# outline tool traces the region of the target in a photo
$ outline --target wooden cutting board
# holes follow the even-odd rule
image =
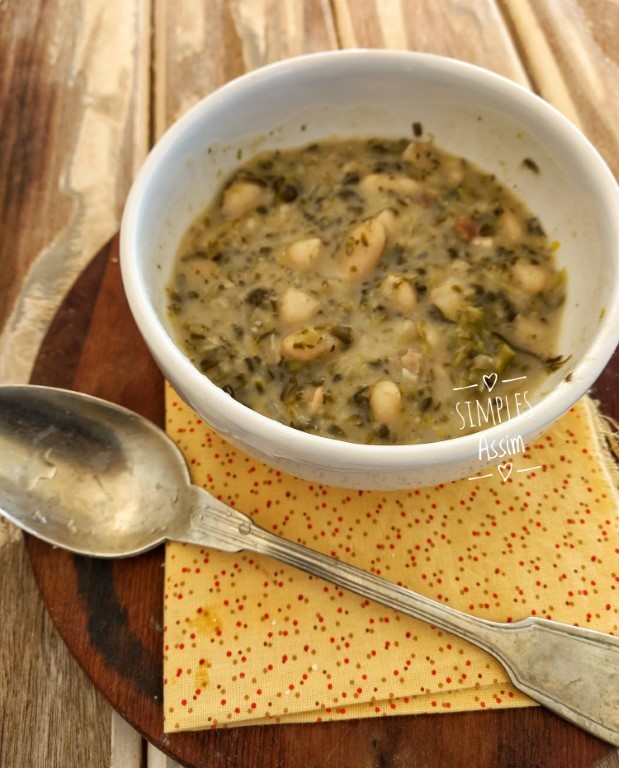
[[[28,537],[27,546],[33,570],[44,602],[62,638],[89,677],[117,711],[157,747],[185,765],[200,768],[298,768],[347,768],[405,766],[436,768],[447,766],[474,766],[478,768],[551,767],[584,768],[613,751],[610,746],[582,732],[541,708],[492,712],[398,717],[308,725],[260,726],[167,735],[163,733],[162,686],[163,547],[132,559],[109,561],[75,556]],[[121,287],[117,237],[101,251],[76,283],[60,309],[42,347],[32,375],[32,382],[81,391],[119,403],[162,425],[164,420],[163,379],[142,340],[131,316]],[[619,358],[617,354],[596,386],[595,395],[602,400],[605,412],[619,418]]]

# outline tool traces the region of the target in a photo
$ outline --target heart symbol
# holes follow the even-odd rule
[[[497,382],[498,378],[498,374],[496,372],[491,374],[483,376],[483,381],[489,392],[491,392]]]
[[[512,472],[513,467],[511,462],[506,463],[498,465],[498,470],[504,482],[509,478]]]

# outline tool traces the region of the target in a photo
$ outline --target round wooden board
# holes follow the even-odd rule
[[[44,602],[64,641],[89,677],[117,711],[149,741],[184,765],[200,768],[297,768],[344,768],[404,766],[431,768],[460,765],[481,768],[511,768],[518,766],[584,768],[612,751],[610,746],[582,732],[541,708],[477,713],[397,717],[309,725],[261,726],[169,734],[163,734],[162,683],[163,547],[136,558],[113,561],[91,559],[73,555],[28,537],[27,545],[34,573]],[[117,237],[96,256],[63,303],[42,347],[32,377],[32,382],[82,391],[122,404],[163,425],[163,380],[139,334],[128,309],[121,284]],[[596,386],[596,396],[602,400],[605,412],[619,419],[619,358],[618,354]]]

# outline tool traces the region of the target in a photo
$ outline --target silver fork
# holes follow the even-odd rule
[[[345,563],[275,535],[258,526],[247,516],[198,487],[192,486],[188,498],[191,508],[185,531],[174,531],[173,539],[230,552],[245,550],[268,556],[463,638],[491,654],[503,665],[513,685],[528,696],[569,721],[615,746],[619,746],[619,638],[603,633],[530,616],[514,623],[499,623],[469,615]]]

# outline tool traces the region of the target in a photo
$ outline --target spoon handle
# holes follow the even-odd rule
[[[564,718],[615,746],[619,746],[619,638],[599,632],[532,617],[513,623],[498,623],[475,617],[418,594],[406,588],[271,533],[256,525],[250,518],[199,489],[194,488],[197,495],[191,522],[191,529],[183,540],[226,551],[246,550],[266,555],[467,640],[491,654],[501,662],[515,687]]]

